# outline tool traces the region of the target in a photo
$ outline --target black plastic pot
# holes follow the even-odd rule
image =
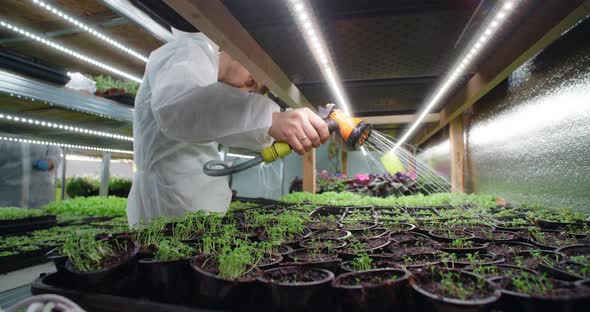
[[[261,261],[263,262],[258,263],[256,267],[260,270],[265,270],[277,267],[283,260],[284,259],[282,255],[278,254],[265,254],[264,256],[265,258]]]
[[[342,225],[342,229],[353,232],[363,231],[371,229],[377,227],[377,222],[373,221],[360,221],[353,223],[349,224],[343,223]]]
[[[328,254],[324,251],[316,249],[299,249],[295,250],[287,256],[288,260],[283,263],[282,266],[309,267],[318,268],[328,270],[333,272],[337,272],[341,263],[341,259],[337,255],[333,254]]]
[[[495,304],[500,297],[500,292],[494,288],[492,283],[485,281],[486,290],[490,293],[485,297],[480,299],[470,300],[462,300],[453,298],[443,297],[429,291],[424,285],[428,282],[429,277],[432,273],[424,271],[415,273],[410,278],[410,285],[412,289],[414,309],[417,311],[459,311],[463,312],[480,311],[489,311],[493,309]],[[483,278],[473,274],[463,271],[439,268],[434,273],[434,278],[438,277],[438,272],[447,272],[449,271],[458,272],[462,278],[469,279],[476,283],[484,282]]]
[[[352,232],[352,236],[349,240],[363,240],[377,238],[382,237],[389,234],[388,230],[384,228],[378,227],[377,227],[363,231],[356,231]]]
[[[399,233],[405,233],[410,232],[416,229],[416,225],[408,223],[396,223],[394,227],[394,225],[388,225],[391,223],[383,223],[381,226],[386,229],[392,234]]]
[[[476,254],[480,261],[476,265],[486,265],[499,264],[505,262],[505,258],[502,256],[493,255],[489,254]],[[465,257],[463,253],[458,255],[459,258],[451,263],[446,263],[454,268],[463,268],[472,265],[469,261],[467,257]]]
[[[563,289],[550,296],[530,295],[511,290],[509,278],[502,277],[489,280],[498,286],[502,294],[499,304],[499,308],[503,311],[510,312],[518,312],[522,311],[526,312],[541,311],[553,312],[558,311],[583,311],[587,310],[590,303],[590,288],[586,289],[575,285],[576,284],[553,279],[554,286],[554,290],[559,289]]]
[[[133,295],[137,290],[133,285],[136,276],[137,264],[137,254],[139,250],[139,245],[133,240],[131,249],[124,259],[120,263],[113,267],[96,271],[81,272],[74,267],[70,260],[67,260],[65,268],[73,284],[78,289],[91,292],[96,292],[117,295]]]
[[[511,258],[510,256],[506,257],[507,264],[516,263],[516,258],[518,257],[522,258],[523,263],[524,267],[534,270],[538,270],[538,265],[542,262],[538,260],[533,256],[532,251],[526,251],[515,253]],[[545,257],[550,257],[548,258],[556,263],[564,263],[567,261],[568,257],[564,254],[549,250],[539,250],[540,254]],[[548,263],[545,264],[549,265]]]
[[[285,244],[281,244],[278,248],[278,252],[276,252],[282,256],[288,255],[290,253],[294,250],[291,246]]]
[[[318,239],[334,239],[343,240],[348,238],[352,235],[350,231],[341,230],[339,229],[334,229],[336,230],[319,231],[313,232],[311,236],[312,237]]]
[[[565,281],[574,282],[585,279],[586,277],[567,270],[567,267],[575,268],[580,266],[576,264],[566,263],[558,264],[554,266],[550,266],[540,263],[537,266],[537,270],[540,272],[546,273],[548,277]]]
[[[300,246],[303,248],[321,249],[325,250],[326,249],[330,250],[339,249],[344,247],[348,245],[348,242],[344,240],[326,239],[308,239],[300,242]]]
[[[140,275],[139,280],[146,296],[151,300],[167,303],[182,304],[186,304],[190,303],[191,286],[191,270],[188,263],[189,259],[182,259],[166,261],[156,261],[152,259],[142,259],[138,261],[138,271]]]
[[[341,259],[346,260],[351,260],[356,257],[359,252],[373,254],[371,253],[376,253],[380,252],[390,244],[391,240],[387,237],[380,237],[364,240],[368,244],[367,248],[360,250],[354,250],[350,249],[352,244],[346,248],[338,251],[338,255]]]
[[[493,265],[483,265],[485,266],[478,265],[476,269],[486,268],[486,267],[490,268],[494,268],[496,273],[493,274],[489,271],[483,275],[478,273],[474,271],[475,267],[471,266],[468,266],[462,269],[468,271],[472,273],[480,276],[486,279],[491,279],[506,276],[510,272],[514,273],[515,272],[526,272],[534,275],[539,274],[539,272],[532,270],[511,265],[501,264],[495,264]]]
[[[334,279],[334,275],[331,271],[320,269],[303,267],[287,266],[264,271],[258,279],[266,288],[271,295],[272,310],[281,311],[327,311],[332,309],[330,282]],[[301,278],[305,276],[314,277],[313,279],[306,279],[303,281],[292,281],[292,278]],[[291,281],[284,281],[285,276]]]
[[[289,245],[290,246],[294,248],[297,248],[299,244],[299,242],[308,238],[312,233],[312,231],[307,228],[305,228],[303,232],[297,237],[292,240],[283,242],[283,244]]]
[[[373,260],[371,266],[375,269],[391,269],[395,268],[397,269],[402,267],[392,258],[377,255],[375,256],[370,256]],[[353,261],[345,261],[340,264],[340,272],[344,273],[359,272],[359,271],[355,269],[352,265]]]
[[[558,248],[556,251],[564,254],[568,256],[585,255],[590,255],[590,245],[587,245],[578,244],[574,245],[571,245]]]
[[[58,254],[58,252],[59,248],[55,248],[51,250],[46,254],[47,259],[51,260],[54,264],[56,271],[61,272],[66,272],[65,266],[68,259],[68,257],[67,256]]]
[[[417,269],[422,268],[426,266],[432,266],[440,264],[440,254],[434,253],[423,253],[419,254],[408,255],[401,260],[401,265],[408,269]]]
[[[345,312],[354,311],[380,311],[403,310],[407,302],[407,285],[410,272],[402,269],[378,269],[360,272],[343,274],[335,278],[331,283],[335,293],[337,305],[340,310]],[[383,277],[381,281],[377,283],[371,283],[371,277],[375,276]],[[392,275],[397,278],[391,279]]]
[[[260,286],[256,281],[256,274],[254,271],[247,277],[236,279],[226,279],[207,271],[202,268],[203,263],[207,261],[215,261],[213,256],[207,255],[199,255],[190,259],[189,264],[192,270],[193,281],[191,295],[193,305],[204,306],[211,308],[232,309],[239,309],[245,307],[260,307],[261,302],[265,302],[264,293],[260,291]]]

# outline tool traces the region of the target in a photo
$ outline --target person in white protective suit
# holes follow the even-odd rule
[[[226,213],[231,199],[231,192],[226,177],[211,177],[204,174],[202,165],[211,160],[219,159],[218,144],[256,149],[267,147],[275,140],[289,143],[298,154],[325,143],[329,136],[327,127],[321,118],[308,109],[298,109],[286,112],[279,112],[279,107],[268,98],[256,93],[265,88],[255,81],[249,72],[226,53],[218,53],[218,46],[201,33],[185,33],[173,29],[174,39],[150,54],[144,77],[136,98],[134,117],[134,157],[137,168],[129,197],[127,212],[129,224],[133,226],[160,216],[181,216],[190,211],[203,210],[213,212]]]
[[[59,147],[6,141],[1,141],[0,146],[0,207],[40,208],[54,200],[56,194],[55,169],[59,166],[61,158],[61,150]]]

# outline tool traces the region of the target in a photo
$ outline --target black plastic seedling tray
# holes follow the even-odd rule
[[[52,261],[47,258],[46,254],[51,248],[48,247],[37,250],[6,256],[0,257],[0,274],[2,274],[13,271],[29,267],[40,264]]]
[[[215,310],[203,308],[193,307],[156,302],[141,298],[128,297],[97,293],[84,292],[76,289],[72,289],[73,285],[64,285],[63,273],[59,272],[51,274],[43,274],[31,284],[31,291],[33,295],[48,294],[57,294],[69,298],[78,304],[84,309],[88,311],[107,312],[125,312],[129,311],[160,312],[174,311],[181,312],[218,312],[223,310]]]
[[[56,216],[52,215],[48,215],[46,216],[32,217],[14,220],[4,220],[0,221],[0,236],[11,234],[24,233],[33,231],[43,229],[51,228],[57,224]]]

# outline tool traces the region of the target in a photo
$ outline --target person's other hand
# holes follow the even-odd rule
[[[316,114],[308,108],[301,108],[290,111],[273,113],[272,118],[272,124],[267,133],[277,141],[288,143],[296,153],[301,154],[306,151],[310,151],[314,147],[316,148],[327,141],[329,137],[329,131],[325,122]]]
[[[43,171],[48,171],[53,169],[53,162],[52,160],[48,160],[40,159],[42,160],[37,160],[34,162],[33,163],[33,168]]]

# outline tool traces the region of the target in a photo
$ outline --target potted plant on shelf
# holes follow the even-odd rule
[[[414,302],[420,310],[437,311],[486,311],[491,310],[496,301],[500,298],[500,292],[494,288],[492,284],[483,278],[465,271],[461,271],[452,269],[429,267],[413,273],[410,279],[410,283],[414,296]]]
[[[63,249],[63,253],[69,257],[65,267],[77,288],[89,291],[108,293],[127,293],[129,281],[128,277],[133,276],[136,262],[135,258],[139,250],[139,247],[136,241],[132,240],[130,236],[118,236],[114,238],[106,240],[96,240],[92,234],[87,235],[70,237],[64,244]]]
[[[195,255],[196,249],[173,238],[160,240],[157,244],[157,249],[152,258],[146,258],[138,260],[138,269],[143,288],[149,299],[169,303],[188,304],[190,301],[191,277],[191,271],[188,262],[191,257]]]
[[[399,268],[389,269],[363,270],[359,272],[353,272],[340,275],[333,280],[331,284],[335,291],[336,301],[341,311],[380,311],[403,310],[407,302],[407,284],[410,272]]]
[[[263,271],[258,279],[268,289],[268,293],[270,293],[273,310],[282,311],[292,311],[329,310],[332,306],[330,291],[330,283],[335,276],[331,271],[320,269],[301,266],[285,266]]]

